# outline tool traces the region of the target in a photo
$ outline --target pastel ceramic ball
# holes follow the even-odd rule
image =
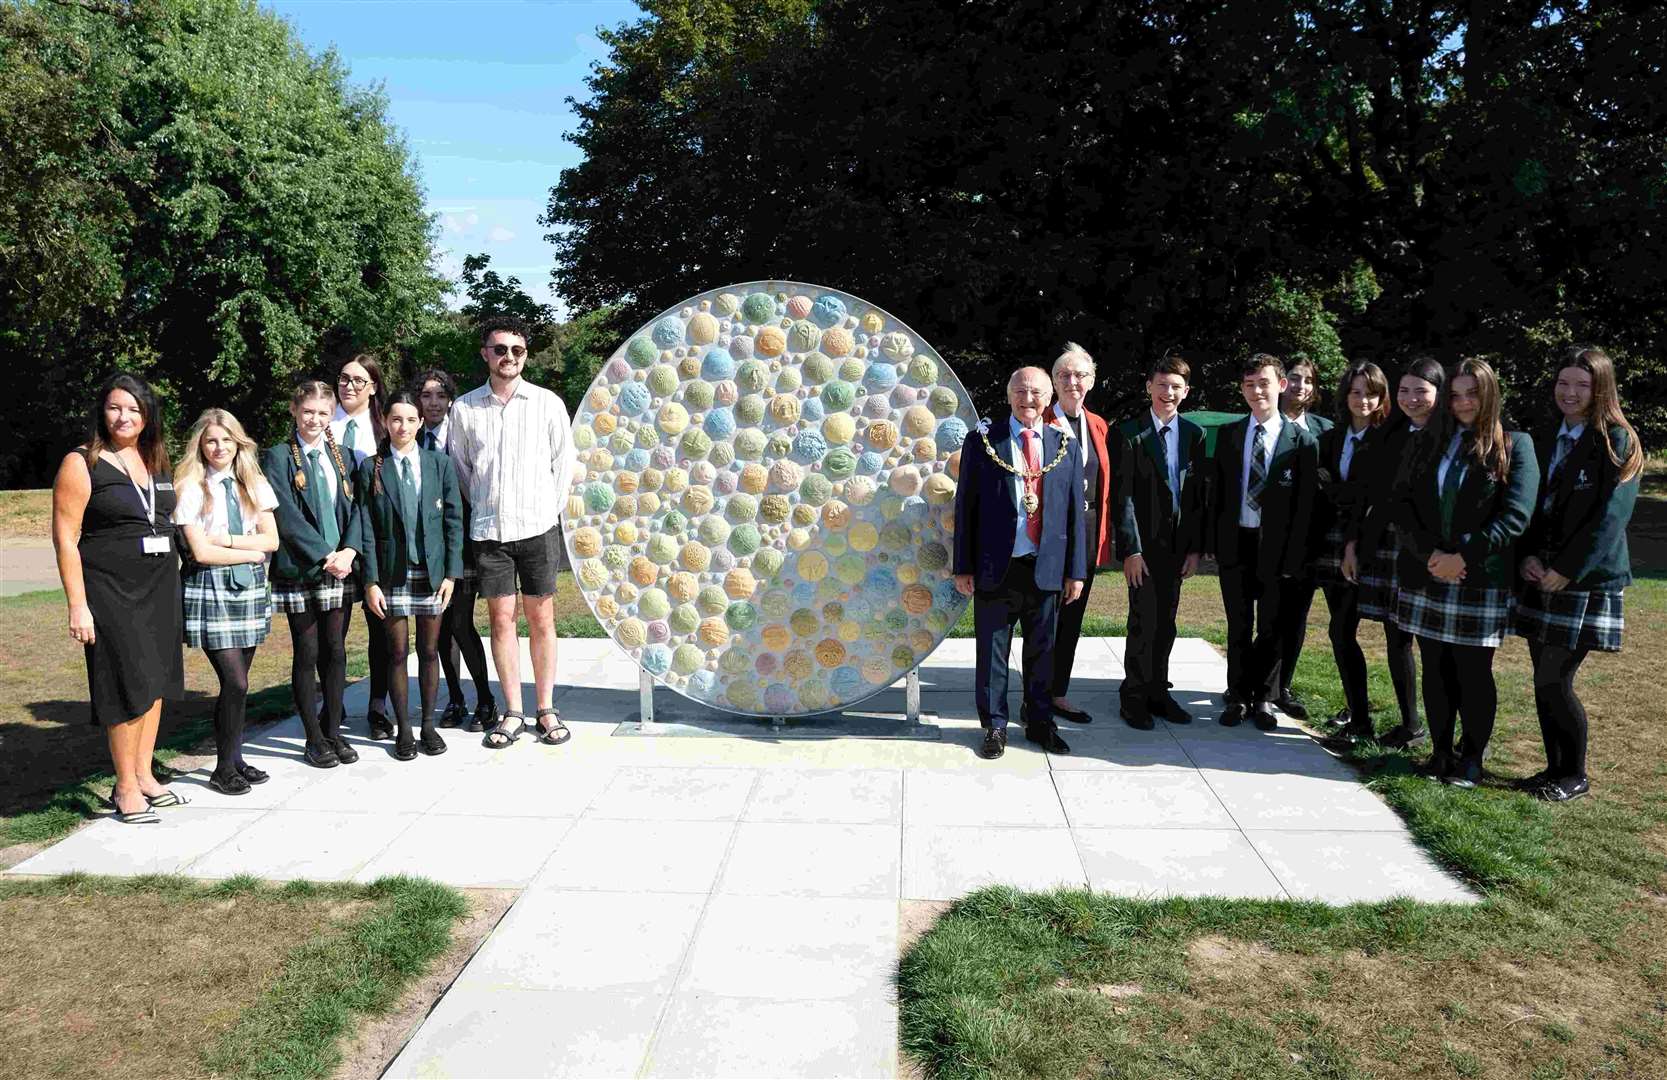
[[[792,393],[798,390],[801,384],[801,378],[799,369],[792,367],[786,367],[777,374],[775,382],[775,389],[777,393]]]
[[[656,418],[656,425],[668,435],[676,436],[685,430],[688,424],[689,416],[684,406],[676,402],[667,402],[660,410]]]
[[[791,396],[779,395],[770,400],[768,410],[771,418],[777,425],[785,427],[793,424],[799,419],[800,409],[800,404],[797,398]]]
[[[820,391],[820,398],[826,408],[834,412],[842,412],[850,408],[855,396],[855,387],[850,383],[840,380],[834,380],[823,385]]]
[[[688,471],[680,467],[674,467],[667,470],[665,474],[664,486],[665,490],[675,493],[683,490],[688,484],[689,476]]]
[[[664,590],[657,588],[647,588],[640,595],[637,601],[638,614],[649,620],[657,620],[665,618],[669,614],[670,608],[669,600]]]
[[[925,483],[925,494],[929,502],[934,505],[948,505],[953,502],[956,488],[955,481],[944,473],[934,473]]]
[[[714,401],[714,390],[712,384],[700,379],[695,379],[684,385],[682,397],[685,403],[692,409],[696,411],[701,411],[711,407]]]
[[[615,632],[615,639],[621,645],[627,648],[636,648],[644,644],[646,640],[646,627],[641,621],[635,618],[627,618],[620,623]]]
[[[865,360],[855,357],[847,357],[840,362],[839,369],[839,378],[845,381],[853,383],[860,383],[866,372],[868,365]]]
[[[962,446],[968,432],[967,424],[961,418],[953,416],[943,420],[938,424],[935,436],[935,445],[938,452],[943,453],[953,452]]]
[[[948,565],[949,557],[948,550],[944,544],[934,541],[930,541],[920,546],[916,553],[916,562],[922,569],[935,572],[943,569]]]
[[[596,557],[602,549],[602,541],[600,531],[594,527],[584,527],[574,531],[572,535],[572,545],[574,553],[583,558]]]
[[[812,431],[804,431],[797,436],[794,442],[793,454],[796,459],[807,464],[819,461],[827,451],[827,443],[825,439],[820,433]]]
[[[878,362],[869,364],[863,378],[863,386],[871,394],[888,392],[897,385],[898,379],[896,367],[892,363]]]
[[[668,316],[658,321],[651,330],[651,336],[655,344],[662,349],[668,349],[682,343],[684,336],[684,326],[680,320],[672,316]]]
[[[954,391],[946,387],[936,387],[930,393],[928,399],[928,407],[935,416],[946,417],[953,415],[959,407],[959,400]]]
[[[725,621],[729,628],[735,631],[744,631],[750,629],[757,621],[757,612],[753,605],[744,601],[738,601],[729,605],[724,616]],[[745,656],[741,652],[737,656]]]
[[[902,422],[902,431],[911,438],[918,438],[931,434],[936,426],[937,420],[930,410],[923,406],[913,406],[905,411]]]
[[[598,560],[587,560],[580,564],[578,576],[581,583],[585,588],[593,591],[598,590],[604,586],[610,577],[607,568]]]
[[[805,477],[800,486],[800,498],[812,506],[819,506],[832,496],[832,484],[828,477],[819,473],[814,473]]]
[[[785,557],[783,552],[775,548],[761,548],[753,558],[752,568],[757,575],[766,578],[772,577],[779,572],[783,565]]]
[[[734,379],[739,389],[745,392],[757,393],[765,389],[769,382],[769,371],[766,365],[756,360],[750,359],[740,364]]]
[[[826,411],[822,402],[819,397],[808,397],[801,402],[801,419],[808,423],[814,423],[822,420]]]
[[[736,456],[744,460],[754,461],[761,457],[764,451],[766,443],[766,436],[756,428],[745,428],[736,433],[732,441]]]
[[[788,491],[796,489],[799,485],[804,475],[802,467],[791,461],[782,460],[772,465],[769,470],[769,478],[772,488],[778,491]]]
[[[814,654],[817,662],[825,668],[831,668],[839,666],[845,660],[846,652],[845,645],[836,638],[825,638],[818,642],[814,649]]]
[[[821,330],[811,322],[801,320],[793,323],[787,334],[787,348],[793,352],[808,352],[816,349],[821,336]]]
[[[838,447],[825,456],[822,463],[825,474],[834,479],[841,479],[850,476],[856,470],[857,458],[848,448]]]
[[[724,519],[714,514],[701,519],[696,533],[704,544],[714,547],[720,546],[727,541],[731,527]]]
[[[676,556],[677,548],[677,542],[671,534],[657,534],[650,537],[646,550],[647,556],[652,561],[661,565],[670,564]]]
[[[851,333],[842,327],[835,326],[826,330],[821,337],[820,346],[821,351],[831,358],[844,357],[852,351],[854,343]]]
[[[750,427],[761,423],[765,414],[765,403],[762,397],[755,395],[747,395],[735,403],[734,411],[738,425],[744,425]]]
[[[797,564],[797,573],[802,580],[812,582],[820,581],[829,572],[829,565],[827,559],[821,552],[813,551],[805,551],[800,554]]]
[[[709,616],[721,613],[730,601],[723,589],[711,584],[701,588],[698,593],[695,603],[698,611],[703,615]]]
[[[635,367],[641,369],[649,367],[658,358],[660,350],[650,338],[640,337],[634,339],[629,343],[626,353],[627,359]]]
[[[689,677],[688,688],[689,695],[698,698],[704,698],[712,693],[717,678],[712,671],[702,669],[692,672]]]
[[[847,527],[852,519],[852,513],[848,505],[838,500],[829,500],[822,509],[822,522],[830,529],[841,530]]]
[[[747,360],[753,356],[753,343],[751,337],[737,336],[730,341],[728,347],[732,355],[738,362]]]
[[[777,668],[779,661],[772,653],[761,653],[754,661],[754,669],[759,676],[768,677],[774,673]]]
[[[784,650],[791,644],[792,634],[786,626],[774,625],[765,627],[761,634],[761,639],[765,647],[773,652],[779,652]]]
[[[644,649],[640,661],[643,667],[653,675],[658,676],[664,675],[670,666],[671,655],[668,649],[663,645],[653,645]]]
[[[581,451],[588,450],[596,444],[596,433],[590,426],[576,426],[573,431],[573,436],[575,448]]]
[[[703,544],[696,542],[690,542],[682,548],[679,558],[681,563],[686,569],[696,572],[704,571],[710,563],[710,550]]]
[[[795,319],[803,319],[811,312],[812,300],[807,296],[801,294],[791,297],[786,304],[786,311],[789,317]]]
[[[702,486],[692,486],[682,496],[682,507],[691,515],[697,517],[710,511],[714,502],[714,497],[709,488]]]
[[[670,394],[676,390],[681,378],[676,369],[670,365],[660,364],[650,370],[647,380],[648,385],[653,394],[663,397]]]
[[[726,318],[735,314],[739,307],[740,300],[735,294],[726,292],[721,294],[713,301],[713,308],[714,314],[721,318]]]
[[[632,382],[624,385],[621,389],[618,401],[621,411],[628,415],[637,415],[647,409],[651,401],[651,394],[647,386],[642,383]]]
[[[765,490],[768,483],[768,471],[760,464],[747,464],[741,469],[739,479],[739,487],[742,492],[754,495],[760,494]],[[757,453],[746,456],[756,457]],[[739,433],[736,442],[740,441]]]
[[[799,526],[809,526],[816,522],[818,514],[816,506],[805,502],[801,502],[793,507],[790,518],[793,524]]]
[[[725,468],[735,460],[735,453],[732,443],[725,441],[714,441],[707,455],[707,462],[716,467]],[[721,494],[726,494],[734,489],[734,475],[728,472],[719,472],[714,481],[715,489]]]
[[[844,494],[845,499],[853,505],[860,506],[866,505],[872,501],[876,491],[875,481],[866,476],[853,476],[845,481]]]
[[[727,440],[735,434],[736,429],[735,418],[731,408],[712,408],[706,415],[702,425],[704,431],[715,441]]]
[[[724,579],[723,590],[730,600],[748,600],[757,588],[757,581],[751,571],[743,567],[738,567],[727,572]]]
[[[768,524],[780,524],[786,520],[790,512],[790,503],[785,496],[778,494],[765,495],[760,501],[759,514],[760,519]]]
[[[819,326],[826,328],[835,326],[843,321],[847,312],[846,304],[840,297],[825,293],[816,300],[810,311],[810,316]]]
[[[768,294],[760,292],[748,295],[742,305],[741,312],[747,323],[762,324],[776,317],[776,300]]]
[[[700,378],[716,382],[731,379],[735,373],[737,365],[735,360],[727,349],[720,347],[714,347],[707,350],[701,359]]]
[[[615,494],[612,488],[608,485],[599,481],[594,481],[586,484],[583,497],[586,511],[593,514],[602,514],[611,509],[615,501]]]
[[[755,336],[754,345],[757,355],[771,357],[778,356],[786,350],[786,336],[779,327],[769,326],[761,328]]]
[[[669,640],[671,630],[663,620],[656,620],[647,623],[647,640],[652,643],[663,643]]]
[[[822,423],[822,435],[829,444],[841,444],[850,442],[855,433],[855,418],[844,412],[839,412],[824,419]]]
[[[721,547],[713,550],[711,556],[710,571],[717,574],[725,573],[735,566],[735,555],[726,547]]]
[[[759,702],[758,688],[754,682],[744,680],[735,682],[728,686],[726,690],[726,696],[732,706],[739,710],[747,712],[755,711]]]
[[[909,381],[919,386],[930,386],[936,383],[938,379],[938,365],[930,356],[922,355],[917,355],[907,364],[907,377]]]
[[[806,356],[800,365],[800,369],[806,382],[812,384],[824,383],[833,377],[835,370],[835,366],[832,360],[823,354],[813,352]]]
[[[688,675],[697,670],[704,661],[703,651],[691,644],[678,645],[672,656],[672,670],[678,674]]]

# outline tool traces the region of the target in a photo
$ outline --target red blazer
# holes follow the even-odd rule
[[[1087,421],[1088,435],[1099,461],[1098,480],[1098,505],[1100,509],[1097,536],[1087,538],[1091,555],[1089,571],[1109,565],[1113,562],[1114,532],[1111,526],[1112,510],[1110,503],[1112,459],[1108,451],[1108,422],[1099,415],[1084,409]],[[1058,409],[1050,409],[1051,414],[1058,415]]]

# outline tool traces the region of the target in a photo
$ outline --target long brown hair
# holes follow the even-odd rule
[[[212,504],[208,469],[201,453],[201,442],[208,427],[219,427],[227,432],[237,446],[232,466],[240,504],[246,516],[259,513],[255,495],[262,476],[257,456],[259,448],[255,441],[249,437],[240,423],[228,410],[210,407],[202,413],[189,431],[182,461],[175,479],[176,489],[182,489],[192,482],[200,484],[206,508]]]
[[[141,413],[143,424],[136,446],[147,471],[153,477],[170,475],[171,467],[163,436],[163,420],[159,403],[150,385],[141,377],[125,372],[117,372],[110,376],[100,388],[91,407],[89,421],[90,432],[84,453],[89,471],[104,452],[115,444],[103,412],[111,394],[117,390],[125,391],[133,397]]]
[[[1575,368],[1586,371],[1592,378],[1592,399],[1586,421],[1597,429],[1596,433],[1612,462],[1619,468],[1619,481],[1626,482],[1637,476],[1642,469],[1644,454],[1636,431],[1623,414],[1620,403],[1613,361],[1601,349],[1590,346],[1575,346],[1569,350],[1558,369]],[[1627,436],[1624,458],[1618,455],[1608,433],[1614,426],[1623,429]]]
[[[336,366],[336,377],[339,381],[342,372],[348,364],[357,363],[364,368],[375,391],[374,398],[367,407],[375,440],[379,444],[385,440],[385,428],[382,411],[386,393],[383,370],[376,355],[368,352],[360,352],[344,359]]]
[[[1359,378],[1365,378],[1368,392],[1379,396],[1379,404],[1369,417],[1368,426],[1374,428],[1381,426],[1390,416],[1392,406],[1387,378],[1382,370],[1375,363],[1362,361],[1353,363],[1348,367],[1340,378],[1336,392],[1336,419],[1339,426],[1346,429],[1353,429],[1353,416],[1348,403],[1354,381]]]
[[[1477,382],[1478,410],[1472,426],[1471,458],[1487,470],[1496,482],[1503,483],[1508,479],[1510,464],[1510,443],[1505,437],[1501,419],[1501,393],[1496,373],[1486,361],[1474,356],[1462,360],[1449,371],[1439,407],[1443,437],[1432,442],[1443,453],[1451,436],[1458,426],[1451,412],[1451,399],[1454,381],[1461,376],[1472,376]]]

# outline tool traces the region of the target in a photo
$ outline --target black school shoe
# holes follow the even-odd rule
[[[459,727],[467,720],[468,713],[462,701],[450,701],[438,719],[438,726],[446,728]]]
[[[346,765],[355,764],[359,759],[359,752],[343,739],[338,736],[329,740],[340,763]]]
[[[267,782],[270,778],[268,773],[256,767],[241,762],[237,767],[237,771],[246,782],[252,785],[258,785]]]
[[[989,729],[978,751],[979,756],[988,760],[993,760],[999,758],[1004,754],[1006,743],[1006,735],[1005,730]]]
[[[467,725],[466,730],[470,732],[485,732],[496,725],[500,715],[492,698],[488,697],[478,702],[477,707]]]
[[[1255,725],[1261,731],[1270,732],[1276,729],[1278,725],[1278,717],[1274,710],[1274,706],[1268,702],[1260,701],[1251,709],[1251,716]]]
[[[430,756],[437,756],[446,752],[448,746],[436,731],[428,731],[421,734],[419,741],[420,748],[423,754]]]
[[[1149,712],[1152,716],[1159,717],[1172,724],[1190,724],[1194,717],[1171,698],[1166,698],[1148,703]]]
[[[1300,698],[1291,690],[1287,689],[1282,691],[1279,697],[1272,702],[1273,707],[1296,720],[1305,720],[1308,716],[1308,710]]]
[[[1589,780],[1585,776],[1552,781],[1548,781],[1533,793],[1535,797],[1543,801],[1559,803],[1567,802],[1584,796],[1590,792]]]
[[[1151,715],[1146,712],[1123,708],[1119,710],[1121,719],[1130,727],[1137,730],[1150,731],[1156,727]]]
[[[1236,727],[1242,722],[1246,714],[1246,709],[1243,703],[1235,701],[1229,701],[1219,717],[1220,726],[1231,727]]]
[[[1390,749],[1406,749],[1415,744],[1429,739],[1428,729],[1422,726],[1410,728],[1401,723],[1382,735],[1379,740],[1380,744]]]
[[[218,772],[212,773],[208,781],[208,786],[219,793],[231,796],[247,795],[251,790],[250,783],[236,771],[223,775]]]
[[[328,741],[316,744],[308,742],[304,748],[303,759],[308,765],[322,769],[333,768],[341,763],[334,748]]]
[[[1068,754],[1070,750],[1068,744],[1061,738],[1056,730],[1051,728],[1038,732],[1033,732],[1027,726],[1024,737],[1026,741],[1038,745],[1046,752],[1056,754]]]
[[[1467,758],[1459,761],[1445,774],[1441,777],[1442,782],[1452,786],[1464,789],[1474,788],[1481,781],[1483,773],[1480,761]]]
[[[407,736],[396,739],[393,749],[393,755],[396,760],[409,761],[416,759],[418,755],[416,739]]]
[[[1053,705],[1052,711],[1055,716],[1079,724],[1089,724],[1093,722],[1093,716],[1085,711],[1068,709]]]
[[[386,739],[395,737],[397,728],[394,722],[384,711],[370,708],[367,712],[369,735],[374,740]]]

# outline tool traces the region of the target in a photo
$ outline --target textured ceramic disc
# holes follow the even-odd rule
[[[566,543],[580,589],[607,634],[661,683],[693,700],[747,715],[793,716],[851,705],[893,683],[934,649],[965,608],[951,578],[953,507],[959,448],[975,416],[965,388],[931,347],[908,327],[872,304],[837,290],[790,282],[753,282],[705,292],[650,320],[610,357],[578,406],[573,430],[581,467],[566,513]]]

